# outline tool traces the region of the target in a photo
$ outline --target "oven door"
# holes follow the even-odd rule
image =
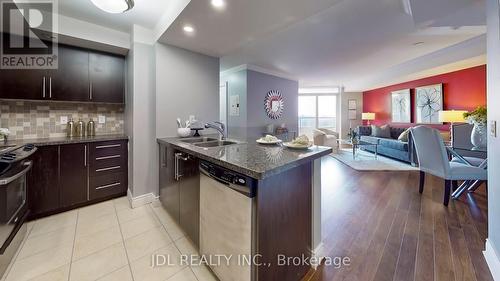
[[[12,168],[0,177],[0,254],[3,254],[13,238],[26,219],[27,211],[26,196],[27,192],[26,187],[26,175],[32,166],[32,162],[29,161]]]

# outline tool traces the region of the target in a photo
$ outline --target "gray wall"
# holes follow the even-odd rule
[[[265,126],[269,124],[274,124],[278,126],[284,123],[290,131],[298,132],[298,82],[258,72],[251,70],[247,70],[247,108],[248,112],[247,119],[247,137],[252,138],[259,138],[265,130]],[[272,90],[278,90],[283,95],[284,101],[284,109],[282,117],[276,120],[269,118],[265,112],[264,101],[267,93]]]
[[[228,113],[227,118],[229,137],[245,139],[255,139],[260,137],[268,124],[274,124],[278,126],[282,124],[286,124],[290,131],[298,132],[298,82],[251,70],[241,70],[221,77],[221,83],[227,82],[228,88],[228,108],[230,97],[236,95],[240,96],[240,116],[232,116]],[[272,90],[279,90],[284,97],[285,107],[282,117],[276,120],[269,118],[266,113],[264,107],[264,102],[266,94]]]
[[[363,94],[360,92],[342,92],[340,95],[340,108],[338,116],[340,116],[340,128],[339,132],[342,138],[347,138],[347,134],[349,133],[349,127],[353,128],[353,129],[362,124],[362,120],[361,118],[363,106]],[[350,99],[356,100],[357,104],[357,120],[349,120],[348,111],[348,100],[352,100]]]
[[[246,139],[247,117],[247,70],[242,70],[226,76],[221,77],[221,83],[227,83],[227,95],[228,95],[226,103],[227,107],[227,118],[228,136],[231,138],[241,138]],[[230,96],[240,95],[240,109],[239,116],[231,116],[229,106]]]
[[[487,5],[487,92],[488,118],[488,124],[494,120],[500,123],[500,111],[495,109],[500,106],[500,54],[499,5],[498,0],[488,0]],[[497,259],[500,252],[500,203],[500,191],[498,188],[500,185],[500,176],[498,172],[500,169],[500,141],[498,137],[493,137],[489,134],[488,139],[488,184],[490,188],[488,190],[488,242],[497,254]]]
[[[154,64],[154,54],[152,45],[134,42],[127,60],[128,70],[128,78],[126,98],[126,133],[130,136],[129,151],[129,188],[133,197],[151,193],[157,194],[157,177],[155,177],[155,168],[157,170],[155,136],[155,113]]]
[[[155,44],[156,78],[156,137],[176,136],[177,132],[176,118],[180,118],[184,121],[189,118],[189,115],[195,115],[197,119],[203,123],[219,120],[219,59],[172,46],[158,43]]]

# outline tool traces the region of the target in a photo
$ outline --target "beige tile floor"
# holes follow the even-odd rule
[[[157,202],[133,209],[132,210],[126,197],[117,199],[59,214],[28,223],[28,234],[10,269],[2,281],[114,281],[211,281],[216,279],[206,267],[181,265],[178,258],[182,254],[194,254],[196,250],[174,221]],[[175,264],[153,268],[150,263],[153,254],[169,255]]]

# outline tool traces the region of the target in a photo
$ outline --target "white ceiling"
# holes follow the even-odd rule
[[[221,71],[243,64],[249,64],[280,72],[300,80],[301,86],[323,86],[344,85],[348,91],[363,90],[386,85],[399,80],[418,76],[424,73],[453,70],[484,63],[485,45],[485,0],[295,0],[228,0],[225,11],[217,11],[210,7],[209,1],[193,0],[161,37],[160,41],[202,53],[221,57]],[[192,24],[196,29],[196,34],[188,37],[182,30],[183,24]],[[409,3],[413,14],[405,12],[405,2]],[[424,44],[413,45],[419,41]]]
[[[58,10],[59,14],[89,22],[113,29],[125,32],[130,32],[132,25],[135,24],[142,26],[146,28],[153,29],[168,7],[172,1],[170,0],[134,0],[135,4],[134,8],[131,10],[121,14],[112,14],[104,12],[98,8],[89,0],[58,0]]]

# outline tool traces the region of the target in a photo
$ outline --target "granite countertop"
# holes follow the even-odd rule
[[[234,140],[237,144],[230,145],[219,147],[204,148],[195,146],[191,144],[183,142],[181,138],[161,138],[156,141],[161,144],[171,145],[179,150],[199,158],[213,163],[257,179],[262,179],[272,175],[278,174],[286,170],[314,160],[331,153],[333,149],[326,147],[314,146],[307,150],[293,150],[282,146],[257,144],[254,139],[245,142]]]
[[[105,141],[120,140],[125,140],[129,139],[128,136],[121,134],[117,134],[115,135],[99,135],[91,137],[71,137],[73,138],[65,137],[42,138],[34,139],[30,139],[8,140],[6,144],[0,141],[0,145],[9,145],[7,146],[15,145],[15,146],[27,144],[33,144],[37,146],[41,146],[60,145],[64,144],[85,143]]]

